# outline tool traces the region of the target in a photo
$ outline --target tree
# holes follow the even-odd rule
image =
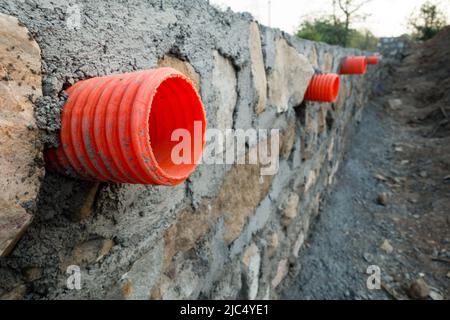
[[[323,17],[305,21],[300,25],[296,35],[301,38],[316,41],[324,42],[333,45],[337,45],[358,48],[364,50],[376,50],[378,40],[369,30],[361,31],[352,29],[346,30],[345,23],[339,19],[335,19],[332,15],[328,17]]]
[[[311,21],[305,21],[300,25],[296,35],[301,38],[310,40],[315,41],[323,42],[334,45],[343,45],[344,40],[346,31],[342,22],[334,20],[329,17],[323,17],[321,18],[317,18]]]
[[[379,41],[377,37],[372,34],[369,30],[360,31],[354,30],[350,33],[349,45],[347,46],[351,47],[356,48],[363,50],[367,50],[374,51],[377,49],[378,41]]]
[[[379,40],[369,31],[359,31],[351,28],[352,23],[358,19],[365,18],[359,12],[361,8],[372,0],[332,0],[332,8],[333,10],[331,15],[304,21],[300,26],[296,34],[298,37],[315,41],[321,41],[329,44],[347,47],[353,47],[365,50],[375,50]]]
[[[347,46],[349,41],[351,31],[350,27],[353,20],[358,11],[366,4],[372,0],[359,1],[355,0],[333,0],[333,11],[335,16],[334,19],[338,19],[336,15],[336,4],[338,5],[344,17],[344,23],[345,33],[343,41],[344,46]]]
[[[424,41],[433,38],[446,24],[446,18],[444,14],[436,4],[430,1],[426,1],[420,8],[418,13],[413,13],[408,22],[410,26],[413,30],[413,37],[418,40],[422,40]]]

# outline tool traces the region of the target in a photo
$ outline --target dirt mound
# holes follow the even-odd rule
[[[427,75],[432,76],[436,80],[445,80],[450,78],[450,26],[446,26],[440,33],[430,40],[419,45],[414,56],[416,60],[416,62],[425,73]]]
[[[411,50],[411,54],[405,58],[400,67],[396,68],[396,74],[393,78],[393,84],[394,92],[406,93],[402,99],[405,104],[413,105],[414,109],[409,108],[403,111],[410,113],[409,121],[414,124],[423,124],[429,126],[428,133],[423,134],[433,137],[446,137],[450,136],[450,26],[448,26],[432,39],[426,42],[417,45]]]

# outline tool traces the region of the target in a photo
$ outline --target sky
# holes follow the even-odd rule
[[[294,32],[304,18],[318,16],[331,13],[332,4],[332,0],[227,0],[210,0],[210,3],[218,6],[223,9],[229,7],[234,11],[241,12],[246,11],[251,13],[262,24],[269,25],[268,3],[271,2],[271,21],[270,25],[290,33]],[[369,16],[363,21],[358,22],[353,25],[354,28],[363,29],[368,29],[374,33],[377,37],[383,37],[398,36],[408,32],[407,20],[411,13],[418,9],[426,0],[373,0],[362,8],[361,12]],[[450,19],[450,0],[437,0],[436,2],[445,13],[448,19]]]

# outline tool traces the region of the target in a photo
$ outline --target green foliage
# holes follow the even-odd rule
[[[446,18],[444,14],[437,5],[427,0],[420,8],[418,13],[413,14],[408,21],[410,26],[413,30],[413,38],[424,41],[433,38],[446,24]]]
[[[306,21],[301,24],[296,34],[300,38],[328,43],[334,45],[340,45],[343,43],[346,31],[343,23],[339,22],[334,23],[331,19],[327,18],[317,19],[313,21]]]
[[[352,29],[346,29],[346,24],[338,19],[334,19],[331,17],[324,17],[322,18],[318,18],[312,21],[306,21],[301,24],[296,34],[297,37],[314,41],[319,41],[334,45],[346,46],[366,50],[375,50],[378,42],[378,39],[369,31],[360,31]]]
[[[378,39],[378,38],[374,36],[369,30],[361,31],[352,30],[351,35],[350,33],[349,47],[357,48],[363,50],[375,51],[377,49]]]

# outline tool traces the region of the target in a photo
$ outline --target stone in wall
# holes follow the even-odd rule
[[[288,274],[289,268],[289,264],[288,259],[282,259],[278,264],[277,266],[275,275],[271,282],[272,287],[275,288],[279,286],[279,285],[286,276]]]
[[[282,221],[283,225],[287,226],[288,225],[297,217],[298,213],[298,209],[299,201],[300,199],[298,194],[296,193],[290,192],[292,193],[288,194],[282,205],[282,212],[283,216]]]
[[[216,99],[215,99],[217,114],[216,112],[217,128],[222,130],[227,129],[231,129],[233,126],[233,115],[237,101],[237,93],[236,89],[237,83],[237,79],[236,72],[231,62],[220,54],[218,51],[214,51],[214,67],[212,76],[213,84],[215,87],[215,91]]]
[[[163,267],[163,273],[171,269],[175,261],[176,256],[180,253],[184,253],[195,247],[199,240],[203,238],[220,219],[223,219],[223,226],[221,240],[226,245],[237,239],[241,234],[243,229],[250,219],[254,214],[262,200],[267,196],[273,177],[268,176],[261,179],[260,175],[261,165],[234,165],[227,174],[217,196],[212,200],[205,200],[195,211],[190,207],[185,208],[178,216],[176,221],[165,233],[164,239],[165,245]]]
[[[240,260],[235,260],[235,261],[226,265],[222,267],[223,273],[222,278],[215,284],[211,295],[211,299],[226,300],[235,299],[239,297],[239,294],[242,288],[241,262]]]
[[[236,239],[240,234],[248,219],[254,212],[257,206],[266,195],[269,189],[272,180],[271,177],[266,177],[261,184],[260,175],[260,165],[235,165],[226,176],[219,193],[213,201],[202,203],[195,213],[191,208],[187,208],[180,213],[176,223],[171,226],[165,233],[166,246],[165,261],[164,265],[169,266],[173,257],[178,252],[184,252],[195,246],[196,241],[206,234],[219,217],[224,217],[224,231],[223,238],[228,243]]]
[[[304,231],[300,231],[298,237],[293,246],[292,253],[295,258],[298,258],[300,249],[301,249],[305,241],[305,236],[303,232]]]
[[[318,56],[318,68],[323,72],[328,73],[333,72],[333,66],[335,58],[333,54],[333,53],[328,50],[328,45],[323,45],[323,47],[319,49]]]
[[[323,46],[323,44],[319,44],[313,41],[308,40],[299,38],[297,37],[288,37],[290,44],[296,48],[296,50],[306,56],[311,65],[315,68],[319,68],[319,59],[317,47]]]
[[[247,222],[247,220],[255,211],[255,210],[266,196],[269,191],[274,176],[267,176],[261,177],[261,172],[262,164],[256,165],[236,165],[233,169],[232,174],[226,177],[222,190],[227,192],[221,192],[218,198],[218,210],[221,211],[225,218],[224,223],[225,231],[224,238],[228,243],[238,238]],[[260,145],[270,143],[270,139],[261,141],[259,145],[253,148],[260,148]]]
[[[165,291],[162,292],[162,299],[167,300],[196,299],[198,295],[202,284],[200,276],[203,275],[196,267],[193,261],[189,259],[186,259],[181,261],[174,266],[174,278],[166,287]]]
[[[271,233],[267,241],[268,245],[268,249],[267,252],[269,257],[272,257],[275,253],[279,246],[280,242],[280,237],[278,231],[274,231],[276,232]]]
[[[163,241],[158,241],[151,250],[146,253],[138,260],[134,263],[129,271],[122,276],[121,281],[121,288],[122,296],[127,299],[137,300],[146,300],[150,299],[153,287],[159,279],[160,273],[162,269],[163,262],[164,248]]]
[[[253,243],[245,250],[242,260],[244,267],[244,274],[246,286],[247,296],[248,300],[253,300],[257,297],[259,285],[259,281],[261,258],[260,253],[258,247]]]
[[[324,55],[323,62],[323,68],[322,66],[323,71],[329,73],[333,71],[333,68],[334,58],[332,53],[327,51]]]
[[[340,90],[338,97],[334,105],[335,105],[335,110],[338,111],[342,109],[348,98],[350,92],[351,86],[351,84],[347,77],[341,77],[341,81]]]
[[[34,117],[34,107],[33,102],[42,95],[40,69],[41,71],[41,59],[39,46],[29,35],[28,30],[14,17],[0,13],[0,128],[0,256],[7,255],[31,222],[32,217],[25,208],[32,209],[37,195],[43,173],[41,148],[38,137],[38,131]]]
[[[308,58],[310,62],[313,67],[318,67],[318,56],[316,46],[313,44],[310,45],[311,49],[309,50],[308,57]]]
[[[114,245],[113,240],[109,239],[104,239],[98,238],[79,243],[74,247],[69,255],[63,258],[61,264],[60,268],[63,272],[71,265],[84,266],[95,263],[101,261],[104,257],[108,255]]]
[[[314,72],[313,68],[306,57],[298,52],[296,49],[289,45],[285,39],[278,37],[275,41],[275,58],[274,65],[268,75],[268,93],[269,105],[276,108],[277,112],[280,113],[287,111],[287,108],[299,105],[303,100],[306,89]]]
[[[249,45],[251,64],[252,81],[256,92],[256,98],[255,113],[259,114],[265,110],[267,101],[267,82],[264,64],[259,28],[257,22],[251,22],[249,29]]]
[[[320,104],[308,102],[305,106],[300,106],[300,108],[304,108],[304,125],[302,128],[302,143],[303,147],[302,150],[302,159],[307,160],[313,156],[314,152],[317,148],[317,144],[319,129],[319,114]]]
[[[198,92],[200,92],[200,76],[195,70],[190,63],[187,62],[173,56],[169,55],[165,55],[163,58],[158,61],[158,66],[161,67],[170,67],[177,70],[192,80],[193,83]]]
[[[322,104],[320,109],[318,111],[318,130],[319,134],[322,134],[326,133],[327,129],[327,115],[331,108],[330,105],[326,104]]]
[[[281,143],[280,154],[282,158],[287,159],[290,155],[292,151],[295,142],[296,134],[296,126],[294,122],[293,122],[289,124],[289,125],[284,131],[281,139]]]

